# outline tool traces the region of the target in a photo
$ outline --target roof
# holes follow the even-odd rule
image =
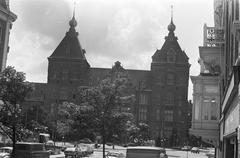
[[[49,58],[66,58],[79,59],[86,60],[84,53],[84,50],[83,50],[77,37],[78,36],[70,36],[67,32],[65,36],[63,39],[57,47]]]
[[[85,50],[83,49],[82,48],[78,39],[78,32],[76,32],[75,28],[77,24],[76,20],[75,19],[73,15],[73,18],[69,23],[70,26],[69,31],[68,31],[63,39],[57,47],[49,58],[60,58],[77,59],[86,60],[85,55]]]
[[[145,81],[147,82],[149,78],[150,74],[150,71],[148,70],[137,70],[129,69],[125,69],[127,73],[128,74],[130,79],[133,83],[133,85],[137,86],[137,83],[140,81]],[[112,69],[110,68],[90,68],[90,72],[91,80],[93,85],[97,84],[98,82],[104,79],[105,79]]]
[[[143,150],[166,150],[164,148],[149,146],[135,146],[133,147],[128,147],[127,150],[140,150],[138,149]]]

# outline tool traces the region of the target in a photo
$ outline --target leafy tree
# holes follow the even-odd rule
[[[16,71],[13,67],[8,66],[4,71],[0,73],[0,98],[2,101],[2,103],[0,107],[0,124],[1,132],[5,134],[12,140],[13,146],[13,150],[12,157],[14,158],[15,156],[15,145],[17,140],[21,140],[23,136],[21,135],[26,132],[21,122],[22,114],[22,105],[28,92],[30,92],[32,88],[30,84],[27,82],[25,82],[25,73]]]
[[[76,141],[82,138],[87,137],[91,139],[94,139],[94,131],[96,124],[94,119],[94,115],[92,115],[92,111],[89,107],[77,105],[77,104],[66,102],[64,102],[58,106],[58,114],[56,124],[56,129],[58,136],[62,138],[63,136],[67,139]]]
[[[101,81],[98,85],[88,88],[81,89],[80,97],[81,105],[84,105],[93,109],[93,113],[95,117],[96,122],[97,122],[96,126],[100,134],[101,132],[103,143],[103,157],[105,157],[105,145],[106,141],[113,141],[113,139],[119,138],[121,134],[127,130],[127,120],[132,120],[132,115],[128,112],[123,112],[123,107],[131,107],[134,102],[134,95],[128,94],[127,88],[129,88],[130,84],[128,76],[124,69],[121,67],[120,62],[116,62],[110,73],[107,78]]]

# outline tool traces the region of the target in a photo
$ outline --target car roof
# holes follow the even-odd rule
[[[0,149],[8,149],[12,150],[14,148],[10,147],[1,147]]]
[[[32,142],[18,142],[15,144],[37,144],[42,145],[42,143]]]
[[[166,150],[164,149],[159,147],[147,146],[135,146],[133,147],[128,147],[127,150],[141,149],[142,150]]]

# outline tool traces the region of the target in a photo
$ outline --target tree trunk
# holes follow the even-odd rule
[[[105,137],[105,127],[103,123],[103,132],[102,136],[103,140],[103,158],[107,157],[105,155],[105,146],[106,142]]]
[[[12,158],[14,158],[16,157],[15,149],[16,141],[16,126],[14,125],[12,129],[13,130],[12,137],[12,142],[13,144],[12,147],[13,145]]]

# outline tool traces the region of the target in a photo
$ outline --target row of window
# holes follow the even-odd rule
[[[187,83],[188,79],[183,77],[183,75],[177,76],[176,75],[172,73],[168,73],[165,77],[165,75],[159,75],[159,73],[156,79],[157,82],[160,83],[164,84],[165,83],[168,85],[180,84],[184,84]],[[166,79],[166,83],[165,81]]]
[[[173,110],[164,110],[164,114],[163,116],[160,109],[157,109],[156,112],[156,120],[159,121],[161,120],[161,117],[164,117],[164,121],[171,122],[173,122],[173,117],[174,113]],[[139,110],[139,120],[146,121],[147,119],[147,108],[145,107],[141,107]],[[180,109],[178,112],[178,117],[181,117],[182,115],[182,113]]]
[[[149,104],[149,94],[145,93],[140,93],[139,98],[139,104]],[[173,105],[175,100],[174,98],[174,94],[170,92],[169,91],[166,95],[166,99],[165,101],[166,105]],[[177,104],[178,106],[182,106],[183,102],[183,98],[182,96],[178,96]]]

